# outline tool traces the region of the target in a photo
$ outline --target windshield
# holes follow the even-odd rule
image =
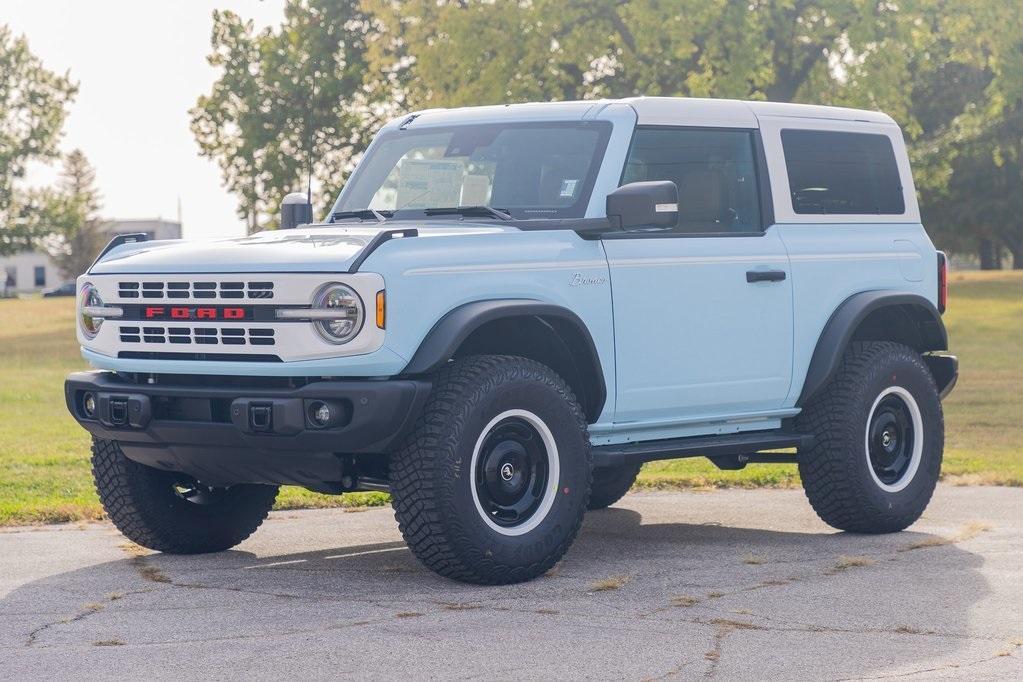
[[[424,217],[439,214],[428,209],[467,207],[490,207],[516,218],[564,218],[583,217],[611,130],[609,122],[558,122],[508,123],[438,127],[400,129],[383,132],[359,165],[333,209],[332,214],[353,214],[369,210],[387,216],[396,211],[411,211]],[[497,212],[475,211],[473,216],[493,217]]]

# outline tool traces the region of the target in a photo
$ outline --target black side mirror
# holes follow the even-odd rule
[[[606,200],[606,211],[609,221],[621,230],[627,230],[646,227],[661,228],[671,228],[676,225],[678,214],[678,188],[673,181],[646,181],[627,184],[608,194]]]
[[[293,229],[300,225],[308,224],[313,221],[312,214],[312,207],[308,201],[307,195],[302,193],[290,193],[283,198],[281,209],[280,229]]]

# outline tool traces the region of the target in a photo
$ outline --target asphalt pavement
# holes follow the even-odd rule
[[[107,523],[0,530],[0,679],[125,678],[184,680],[216,678],[497,679],[880,679],[1023,679],[1023,489],[940,487],[926,515],[907,532],[884,536],[857,536],[834,532],[815,517],[799,490],[633,493],[611,509],[590,513],[569,555],[548,575],[528,584],[499,587],[467,586],[438,577],[421,567],[403,544],[389,509],[279,512],[235,552],[193,557],[154,555],[128,543]]]

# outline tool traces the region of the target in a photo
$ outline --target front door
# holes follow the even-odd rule
[[[787,253],[776,229],[763,228],[752,130],[637,128],[623,182],[672,179],[679,186],[679,219],[675,230],[621,234],[603,240],[610,267],[614,313],[617,377],[616,429],[735,419],[781,408],[788,392],[792,365],[792,294]]]

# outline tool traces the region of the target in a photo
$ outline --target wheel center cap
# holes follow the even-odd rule
[[[513,477],[515,473],[514,466],[510,463],[506,463],[502,465],[500,471],[500,475],[504,481],[510,481]]]
[[[882,436],[882,442],[883,446],[887,448],[891,446],[892,440],[891,432],[885,431]]]

